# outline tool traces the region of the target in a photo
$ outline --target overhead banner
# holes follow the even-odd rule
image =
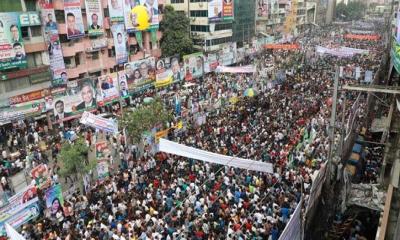
[[[363,40],[378,41],[380,38],[380,36],[376,34],[370,35],[351,34],[346,34],[345,33],[344,38],[348,39]]]
[[[223,20],[226,21],[232,21],[234,18],[234,9],[233,4],[234,6],[234,1],[232,0],[223,0]]]
[[[67,37],[69,39],[74,39],[83,37],[85,35],[84,31],[83,16],[82,18],[81,5],[80,0],[64,0],[64,9]]]
[[[184,77],[186,81],[191,81],[202,76],[203,74],[203,53],[201,52],[197,52],[199,53],[195,53],[188,55],[183,56],[184,67],[185,73],[185,77]]]
[[[345,51],[344,49],[344,51],[338,48],[332,49],[320,46],[317,46],[316,48],[316,52],[323,55],[324,54],[328,54],[333,56],[342,57],[353,57],[354,55],[354,53],[353,52]]]
[[[233,64],[237,62],[237,54],[236,43],[228,43],[230,44],[225,44],[221,50],[217,52],[205,54],[204,59],[204,72],[207,73],[214,71],[219,66],[228,66]]]
[[[49,53],[50,68],[52,76],[52,85],[58,85],[65,84],[68,80],[67,71],[66,73],[62,50],[59,38],[59,34],[57,26],[55,14],[53,6],[51,3],[46,3],[46,0],[42,0],[38,2],[41,9],[42,28],[43,28],[45,42]]]
[[[145,59],[128,63],[125,64],[125,72],[128,85],[129,89],[135,92],[151,87],[156,79],[155,68],[155,57],[151,57]]]
[[[279,240],[302,240],[302,231],[303,231],[301,211],[302,211],[303,199],[301,199],[292,215],[291,215],[290,219],[286,225],[285,228],[279,238]]]
[[[81,80],[73,81],[68,83],[66,91],[62,92],[54,97],[52,101],[54,112],[54,118],[56,123],[58,123],[80,117],[83,111],[88,111],[95,110],[97,106],[96,99],[96,92],[91,79],[83,79]]]
[[[110,19],[112,23],[123,22],[124,20],[123,1],[125,0],[108,0],[108,6]]]
[[[245,66],[232,67],[218,66],[216,69],[217,74],[218,73],[255,73],[256,71],[256,67],[251,65],[249,65]]]
[[[208,3],[208,19],[210,23],[217,22],[221,21],[223,18],[223,5],[222,1],[224,0],[209,0]]]
[[[118,126],[117,122],[112,119],[107,119],[91,113],[89,112],[84,112],[80,120],[80,123],[94,128],[102,131],[111,133],[115,134],[118,133]]]
[[[128,53],[126,43],[127,38],[125,33],[124,24],[116,24],[111,27],[114,41],[115,51],[115,55],[117,64],[122,64],[127,62],[128,60]]]
[[[62,189],[60,184],[56,184],[47,189],[46,193],[45,191],[46,208],[49,209],[50,212],[53,216],[59,211],[63,212],[64,201],[62,193]]]
[[[264,45],[264,48],[267,49],[273,49],[290,50],[295,50],[300,49],[300,46],[297,44],[268,44]]]
[[[87,19],[88,31],[89,36],[95,36],[102,35],[104,32],[103,19],[103,8],[102,8],[100,0],[85,0],[86,12]]]
[[[35,186],[31,185],[26,187],[21,191],[17,193],[8,199],[7,200],[6,204],[0,208],[0,219],[4,218],[4,214],[12,215],[16,213],[21,207],[23,204],[37,197],[37,190]]]
[[[4,235],[6,234],[5,225],[7,223],[15,229],[17,229],[23,225],[34,219],[35,219],[40,216],[39,199],[35,198],[23,204],[15,213],[4,218],[0,219],[0,235]]]
[[[151,23],[150,28],[151,29],[158,29],[159,25],[159,15],[158,4],[158,0],[140,0],[140,5],[142,5],[146,7],[148,15],[149,15],[149,22]]]
[[[119,99],[118,82],[118,77],[116,72],[98,77],[95,84],[97,92],[97,97],[96,99],[99,106],[103,106],[103,105],[114,101]]]
[[[177,143],[161,138],[159,146],[159,151],[160,151],[192,159],[195,159],[211,163],[213,163],[253,171],[264,172],[269,173],[273,173],[273,168],[272,164],[248,159],[244,159],[236,157],[227,156],[206,151],[187,146]]]
[[[26,55],[22,38],[19,19],[19,13],[14,12],[10,12],[6,13],[2,12],[4,13],[0,13],[0,70],[3,70],[18,67],[18,68],[27,66]]]

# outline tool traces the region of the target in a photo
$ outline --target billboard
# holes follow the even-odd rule
[[[118,71],[118,80],[120,95],[120,97],[124,98],[128,98],[130,95],[129,91],[128,86],[126,75],[124,71],[120,71],[119,73]]]
[[[234,16],[233,0],[223,0],[223,12],[222,10],[223,20],[225,21],[229,21],[233,20]]]
[[[89,112],[84,112],[80,120],[80,123],[94,128],[101,131],[108,132],[113,134],[117,134],[118,132],[118,125],[117,120],[110,119],[99,116]]]
[[[151,29],[157,29],[159,24],[159,15],[158,4],[158,0],[140,0],[140,5],[142,5],[146,7],[148,14],[149,18],[149,22],[151,22],[150,30]]]
[[[119,64],[126,63],[128,60],[128,56],[126,40],[127,40],[126,33],[124,28],[124,24],[117,24],[112,26],[112,32],[114,41],[115,51],[115,55],[117,64]]]
[[[128,86],[129,90],[139,91],[142,89],[150,87],[156,79],[155,72],[155,58],[152,57],[144,59],[128,63],[125,64],[125,73]]]
[[[169,57],[161,59],[159,59],[156,63],[156,87],[157,87],[165,86],[173,82],[182,81],[184,78],[184,72],[179,61],[179,56],[172,56],[174,57]]]
[[[69,39],[74,39],[83,37],[85,35],[84,30],[83,17],[82,17],[80,0],[64,0],[64,9],[67,37]]]
[[[46,204],[46,208],[50,210],[50,212],[53,216],[59,211],[63,212],[64,199],[63,198],[61,185],[57,184],[50,187],[50,188],[46,190],[45,195]]]
[[[19,13],[13,12],[7,13],[0,13],[0,70],[3,70],[18,67],[26,67],[27,64],[25,51],[21,33],[19,18]]]
[[[267,17],[268,15],[268,1],[266,0],[257,0],[257,17]]]
[[[119,98],[118,83],[118,79],[117,74],[116,72],[108,74],[98,77],[95,84],[97,95],[96,93],[97,97],[96,99],[99,106],[103,106],[104,104],[109,103]]]
[[[103,8],[102,8],[100,0],[85,0],[86,12],[88,28],[88,35],[91,36],[96,36],[101,35],[104,33],[103,20]]]
[[[37,197],[20,206],[14,214],[5,216],[0,219],[0,235],[6,235],[5,224],[6,222],[14,228],[17,229],[23,225],[36,218],[39,217],[40,213],[39,203],[39,199]]]
[[[123,1],[126,1],[124,0],[108,0],[108,6],[110,19],[112,23],[123,22],[124,20],[124,13],[123,9],[124,5]]]
[[[45,42],[49,53],[50,68],[52,75],[52,85],[65,84],[68,80],[67,74],[65,70],[65,65],[61,46],[59,36],[55,15],[54,9],[52,4],[47,4],[45,1],[39,2],[41,9],[42,29],[43,28]]]
[[[203,53],[199,52],[188,55],[183,56],[184,67],[185,75],[184,77],[186,81],[191,81],[195,78],[197,78],[203,75]]]
[[[124,21],[126,30],[129,34],[129,32],[133,32],[135,29],[133,22],[132,24],[132,19],[131,10],[136,6],[140,4],[135,0],[125,0],[123,1],[124,17]]]
[[[210,0],[208,3],[208,16],[209,22],[218,22],[222,20],[223,18],[223,5],[222,1],[224,0]]]
[[[96,101],[96,92],[93,86],[93,81],[90,79],[84,79],[80,80],[68,82],[67,87],[65,91],[55,96],[52,102],[54,113],[55,122],[59,123],[68,120],[80,117],[83,111],[90,111],[96,109],[97,106]]]

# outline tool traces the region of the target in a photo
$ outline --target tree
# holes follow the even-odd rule
[[[195,52],[194,51],[193,42],[190,36],[190,30],[189,32],[190,25],[190,21],[188,17],[183,13],[175,11],[173,7],[168,4],[165,8],[163,20],[160,23],[160,29],[163,33],[160,44],[163,56],[165,57],[172,56],[178,54],[181,56]]]
[[[83,137],[76,139],[73,143],[65,142],[62,145],[61,151],[58,158],[61,163],[60,171],[60,175],[63,177],[71,175],[80,175],[82,176],[87,173],[91,170],[95,168],[97,163],[96,159],[92,160],[88,159],[88,151],[89,149],[84,141]]]
[[[131,112],[125,112],[122,118],[122,124],[126,129],[128,133],[128,136],[132,139],[134,143],[139,143],[142,139],[142,134],[147,131],[149,131],[156,126],[161,124],[165,126],[167,122],[173,120],[172,113],[167,110],[166,109],[161,99],[157,98],[149,103],[150,104],[143,105],[137,109]]]
[[[341,3],[336,6],[336,17],[340,19],[342,19],[346,21],[357,20],[361,19],[364,15],[366,9],[366,5],[364,3],[357,1],[353,2],[353,1],[347,4]]]

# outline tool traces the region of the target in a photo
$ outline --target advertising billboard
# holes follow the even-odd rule
[[[118,83],[118,79],[117,74],[116,72],[100,76],[96,81],[95,85],[97,94],[97,98],[96,99],[99,106],[103,106],[103,105],[111,102],[118,99],[119,98]]]
[[[84,28],[83,19],[81,9],[81,5],[80,0],[64,0],[64,9],[67,37],[69,39],[74,39],[83,37],[85,35]]]
[[[222,14],[224,22],[225,21],[230,21],[234,19],[234,9],[233,4],[234,6],[234,1],[232,0],[223,0],[223,9]]]
[[[115,51],[115,55],[117,64],[127,63],[128,59],[127,45],[126,43],[127,39],[126,34],[124,27],[124,24],[117,24],[112,26],[112,32],[114,41]]]
[[[140,0],[140,5],[142,5],[146,7],[148,14],[149,18],[149,22],[151,22],[150,30],[151,29],[157,29],[159,24],[159,13],[158,4],[158,0]]]
[[[124,5],[123,1],[126,1],[124,0],[108,0],[108,6],[110,19],[112,23],[124,22],[124,13],[123,9]]]
[[[13,12],[7,13],[0,13],[0,70],[3,70],[18,67],[26,67],[27,64],[25,51],[21,33],[19,18],[19,13]]]
[[[184,68],[185,73],[184,71],[185,76],[184,77],[186,81],[191,81],[195,78],[201,77],[203,74],[203,53],[199,52],[188,55],[183,56]]]
[[[128,63],[125,64],[125,73],[128,86],[129,90],[139,91],[142,89],[150,87],[156,79],[155,68],[155,57],[151,57],[145,59]]]
[[[52,101],[54,112],[54,117],[56,123],[80,117],[83,111],[90,111],[96,109],[97,105],[96,100],[96,92],[93,86],[93,79],[81,79],[83,80],[72,81],[68,82],[66,90],[60,94],[56,95]]]
[[[102,35],[104,32],[103,19],[103,8],[102,8],[100,0],[85,0],[86,12],[87,21],[88,27],[88,35],[91,36],[95,36]]]
[[[209,22],[218,22],[222,20],[223,18],[223,5],[222,1],[224,0],[210,0],[208,3],[208,16]]]

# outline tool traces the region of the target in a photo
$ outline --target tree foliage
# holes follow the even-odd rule
[[[96,160],[88,160],[88,151],[89,149],[85,143],[83,138],[78,138],[71,144],[68,142],[64,142],[62,145],[61,151],[58,156],[58,158],[61,163],[60,175],[64,177],[69,175],[80,174],[82,175],[87,173],[96,167]]]
[[[161,48],[163,57],[172,56],[178,54],[181,56],[195,52],[194,51],[193,42],[190,36],[189,27],[190,29],[190,21],[188,17],[183,13],[175,11],[172,6],[168,5],[165,8],[163,19],[160,23],[160,29],[163,33],[160,44]]]
[[[167,121],[171,121],[173,117],[171,112],[166,109],[161,99],[157,98],[148,104],[144,105],[133,111],[129,112],[125,112],[122,118],[122,124],[126,129],[128,133],[128,136],[132,139],[134,143],[139,143],[142,138],[142,134],[147,131],[149,131],[157,125],[161,124],[165,125]]]
[[[336,17],[340,19],[342,19],[346,21],[357,20],[362,19],[363,16],[366,9],[366,5],[363,3],[359,1],[352,1],[347,4],[341,3],[336,6]]]

